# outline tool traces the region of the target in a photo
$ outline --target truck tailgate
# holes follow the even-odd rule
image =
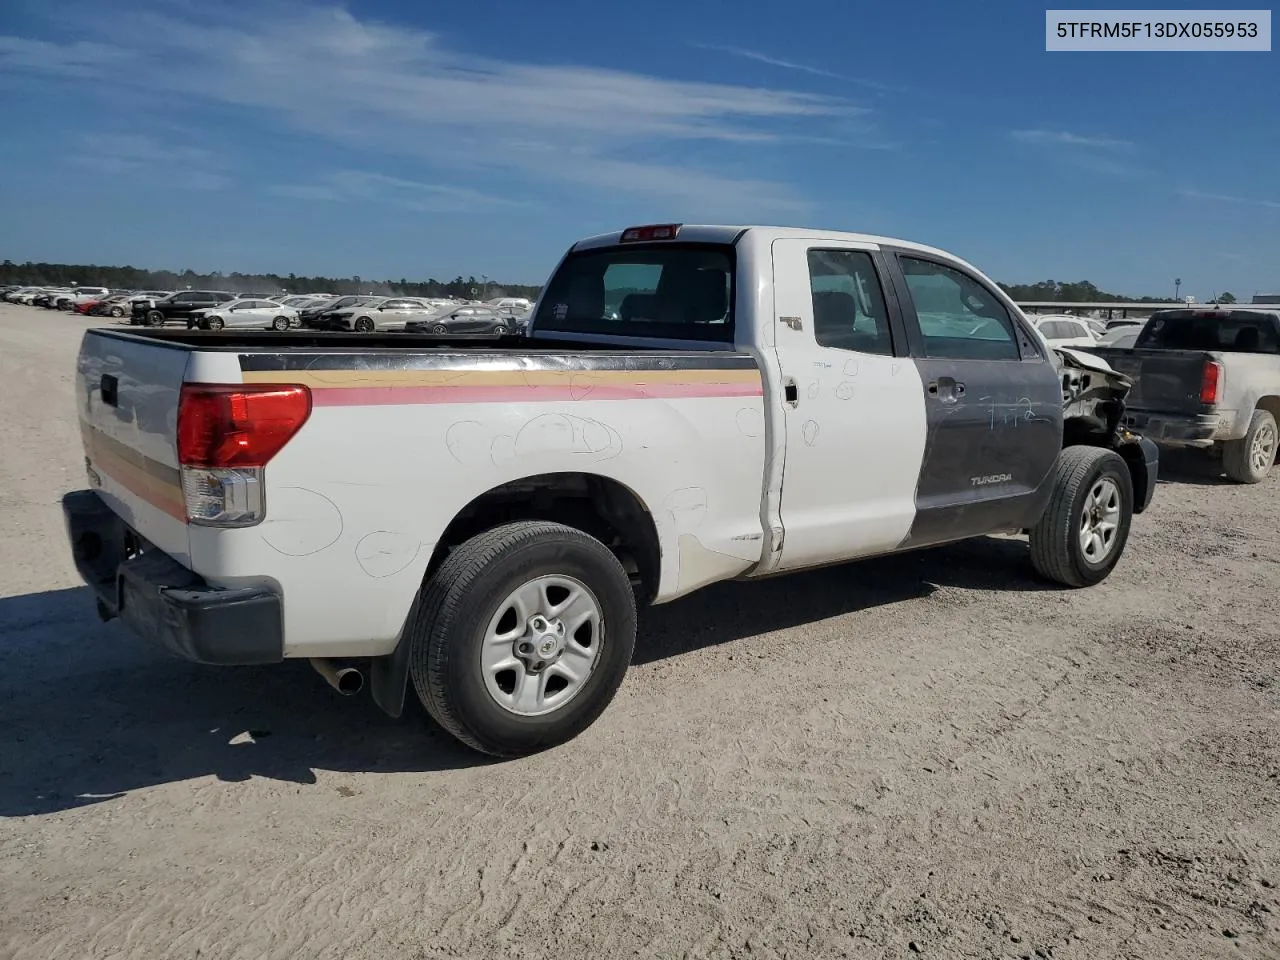
[[[77,367],[78,410],[90,485],[125,522],[155,546],[183,564],[189,564],[189,541],[176,444],[178,399],[191,351],[180,345],[110,336],[107,332],[90,330],[84,335]]]
[[[1134,385],[1125,402],[1127,408],[1136,411],[1198,415],[1208,409],[1201,401],[1200,392],[1206,362],[1215,360],[1214,355],[1208,352],[1158,349],[1130,349],[1097,347],[1085,351],[1103,358],[1116,370],[1134,381]]]

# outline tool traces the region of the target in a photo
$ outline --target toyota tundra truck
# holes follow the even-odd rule
[[[1239,483],[1259,483],[1268,476],[1276,460],[1280,439],[1280,309],[1210,306],[1155,312],[1130,349],[1097,347],[1089,350],[1134,382],[1125,416],[1128,424],[1162,446],[1200,449],[1221,460],[1226,476]]]
[[[82,343],[76,380],[89,488],[63,498],[76,566],[96,594],[99,611],[188,660],[208,664],[264,664],[305,657],[341,693],[368,685],[380,708],[399,717],[411,690],[440,725],[474,749],[498,756],[524,755],[568,740],[593,723],[613,697],[633,656],[639,604],[669,602],[720,580],[748,580],[998,533],[1028,534],[1030,562],[1043,577],[1072,588],[1099,583],[1122,557],[1133,516],[1152,500],[1158,465],[1156,446],[1121,426],[1129,381],[1088,355],[1050,349],[999,287],[969,264],[932,247],[864,235],[797,229],[656,224],[576,242],[557,266],[534,310],[528,337],[454,341],[396,334],[88,330]]]

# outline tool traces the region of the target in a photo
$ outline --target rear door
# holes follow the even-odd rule
[[[781,500],[784,539],[778,569],[792,569],[895,550],[909,535],[915,512],[915,489],[927,438],[923,386],[907,353],[907,344],[892,290],[885,282],[881,254],[873,244],[780,238],[771,245],[775,281],[776,353],[784,381],[783,405],[786,441]]]
[[[1038,339],[984,281],[955,264],[917,252],[898,250],[889,258],[891,275],[899,294],[912,351],[923,385],[929,438],[915,492],[917,510],[908,545],[926,545],[1030,525],[1042,511],[1062,441],[1062,390],[1058,375]]]
[[[85,334],[78,359],[76,382],[77,404],[89,483],[117,514],[151,543],[185,564],[189,559],[189,543],[176,446],[176,419],[180,392],[190,353],[179,345],[150,342],[93,330]]]

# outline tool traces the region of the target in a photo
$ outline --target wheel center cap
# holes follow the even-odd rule
[[[530,619],[526,635],[515,644],[516,655],[525,662],[533,672],[540,671],[558,660],[565,648],[565,632],[563,624],[557,620],[550,620],[544,617],[537,616]]]

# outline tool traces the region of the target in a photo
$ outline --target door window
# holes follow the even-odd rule
[[[883,292],[870,255],[866,251],[810,249],[807,254],[813,310],[815,341],[822,346],[873,354],[892,355],[892,341]]]
[[[995,296],[975,279],[953,268],[930,261],[900,255],[899,260],[915,308],[926,356],[936,358],[991,360],[1016,360],[1020,358],[1013,319]]]

